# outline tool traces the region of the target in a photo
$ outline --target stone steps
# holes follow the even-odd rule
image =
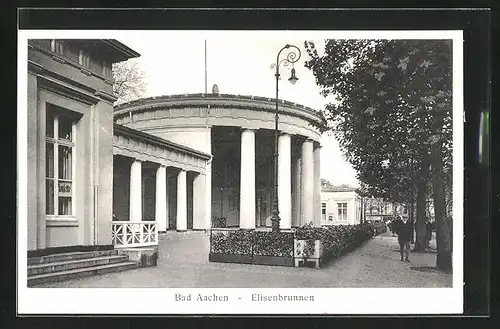
[[[135,261],[130,261],[129,256],[118,252],[118,250],[107,250],[105,251],[75,252],[28,258],[28,286],[32,287],[40,284],[57,282],[97,275],[108,273],[123,271],[140,267],[140,263]]]
[[[125,262],[129,260],[128,255],[113,255],[107,256],[81,259],[53,262],[45,263],[34,265],[28,266],[28,276],[32,276],[37,275],[64,271],[81,268],[85,268],[104,265],[109,264],[113,264]]]
[[[78,268],[69,270],[56,272],[40,274],[38,275],[28,276],[28,286],[30,287],[41,284],[48,283],[59,282],[74,279],[103,274],[123,271],[133,269],[139,268],[139,263],[130,261],[125,261],[125,262],[82,268]]]
[[[55,262],[70,261],[70,260],[87,259],[91,258],[118,255],[118,250],[107,250],[103,251],[78,252],[63,253],[38,257],[28,257],[28,266],[38,264],[43,264]]]

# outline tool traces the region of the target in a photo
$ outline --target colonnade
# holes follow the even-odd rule
[[[294,174],[296,183],[294,187],[296,194],[295,201],[298,220],[297,227],[311,221],[315,226],[320,226],[321,209],[320,192],[320,147],[315,148],[313,140],[309,139],[302,141],[300,158],[295,166],[296,170],[292,173],[291,134],[281,133],[278,138],[278,205],[280,220],[280,228],[289,230],[292,226],[292,174]],[[240,228],[250,229],[255,228],[255,192],[255,129],[243,129],[241,135],[241,172],[240,195]]]
[[[168,220],[169,216],[168,212],[167,177],[167,166],[161,163],[156,170],[155,220],[158,224],[158,231],[166,231],[168,227]],[[130,172],[130,188],[129,221],[134,222],[139,222],[143,221],[142,197],[142,161],[135,158],[131,165]],[[176,229],[179,231],[185,231],[188,227],[188,202],[187,183],[188,185],[187,171],[181,168],[177,175],[177,182]],[[193,228],[198,229],[205,229],[204,221],[206,208],[205,193],[205,176],[201,174],[197,174],[193,181]]]

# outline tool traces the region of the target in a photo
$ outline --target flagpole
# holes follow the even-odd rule
[[[205,58],[204,56],[205,62],[205,94],[207,94],[207,41],[205,38]]]

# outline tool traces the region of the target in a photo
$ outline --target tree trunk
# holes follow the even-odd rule
[[[417,186],[416,214],[416,240],[414,248],[415,251],[425,251],[428,242],[427,238],[426,215],[426,202],[427,184],[426,180],[428,176],[428,163],[424,160],[423,166],[421,172]]]
[[[414,227],[413,222],[414,224],[413,211],[413,202],[411,194],[410,194],[408,198],[407,211],[408,216],[408,220],[411,226],[411,243],[414,243]]]
[[[446,214],[444,176],[443,178],[442,147],[442,141],[438,141],[432,145],[432,182],[434,202],[434,206],[436,229],[437,255],[436,268],[441,271],[450,272],[452,271],[452,257],[451,242],[452,238],[451,231],[451,223]]]

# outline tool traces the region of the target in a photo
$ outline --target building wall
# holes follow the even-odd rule
[[[359,207],[356,202],[356,194],[353,190],[353,192],[321,192],[321,202],[326,204],[326,221],[322,221],[321,225],[352,225],[360,223],[359,212]],[[338,203],[343,203],[347,203],[347,221],[339,220],[338,211]],[[332,220],[328,220],[331,215]]]
[[[174,230],[176,229],[177,207],[177,171],[169,170],[171,168],[167,168],[167,205],[168,213],[167,211],[168,219],[168,229]]]
[[[94,165],[96,169],[95,180],[94,184],[97,185],[97,212],[95,236],[96,244],[105,245],[111,244],[112,219],[113,171],[113,106],[111,102],[105,101],[101,101],[94,106],[95,114],[94,128],[97,133],[96,140],[94,147],[96,148],[95,153],[97,157],[94,160]],[[90,243],[91,239],[87,239],[86,243]]]
[[[28,145],[27,160],[27,196],[28,202],[27,217],[28,239],[28,250],[32,250],[37,249],[37,245],[44,244],[45,236],[39,237],[38,230],[37,231],[38,225],[38,185],[34,182],[37,182],[38,171],[37,161],[39,152],[38,151],[38,113],[37,98],[38,92],[36,75],[29,73],[28,76],[28,85],[27,124],[27,131],[29,132],[27,138]]]
[[[106,82],[105,77],[98,74],[93,74],[87,75],[82,72],[83,67],[72,62],[68,62],[64,57],[57,55],[46,50],[39,50],[35,51],[28,51],[28,60],[35,62],[43,66],[44,70],[52,72],[56,74],[67,78],[81,85],[87,86],[113,94],[112,82]],[[29,44],[33,43],[30,39]],[[55,57],[58,60],[54,60]]]
[[[274,129],[274,114],[271,112],[264,112],[249,110],[224,108],[222,109],[213,109],[212,115],[208,121],[209,126],[241,127],[247,129]],[[153,119],[146,117],[146,113],[136,114],[132,114],[132,122],[129,117],[124,117],[118,118],[116,122],[142,131],[149,132],[159,129],[163,130],[167,127],[172,127],[177,130],[180,127],[185,127],[189,129],[194,125],[202,127],[207,123],[206,117],[189,116],[188,114],[180,113],[179,116],[168,116],[160,117],[165,113],[170,113],[166,110],[163,112],[158,111],[158,118]],[[287,115],[281,113],[280,118],[280,130],[293,135],[300,135],[308,137],[315,141],[319,141],[321,135],[309,123],[302,119]]]
[[[113,210],[116,220],[123,221],[129,220],[130,200],[130,171],[131,161],[126,161],[124,157],[115,157],[113,163]]]
[[[76,64],[37,46],[36,42],[30,39],[28,49],[28,174],[28,250],[42,249],[50,247],[99,244],[111,244],[113,155],[112,150],[113,125],[112,86],[103,76],[93,73],[87,74]],[[63,108],[65,112],[74,114],[75,128],[73,174],[72,195],[73,211],[71,216],[50,216],[46,214],[46,109],[50,104]]]
[[[171,128],[167,129],[161,128],[149,129],[141,130],[143,131],[167,140],[207,153],[211,153],[210,145],[210,140],[206,140],[212,136],[209,132],[207,135],[207,127],[198,127],[194,128],[188,127],[179,127],[177,128]]]
[[[270,219],[272,207],[272,165],[261,159],[272,160],[272,151],[266,154],[260,142],[267,138],[272,148],[274,137],[268,132],[273,132],[275,123],[275,104],[273,99],[251,96],[202,94],[164,96],[142,99],[119,105],[115,109],[115,122],[119,124],[175,142],[212,155],[211,174],[207,174],[205,184],[207,191],[206,220],[205,227],[209,227],[214,218],[225,218],[227,227],[239,227],[240,207],[240,189],[239,182],[221,182],[221,177],[240,177],[239,161],[241,155],[238,150],[241,141],[238,135],[244,129],[255,130],[256,156],[255,172],[256,178],[256,191],[255,208],[256,226],[271,225]],[[291,135],[295,139],[302,141],[309,137],[317,145],[321,135],[318,129],[324,120],[318,112],[300,105],[280,100],[280,130]],[[296,148],[296,155],[292,149],[291,221],[292,226],[302,226],[300,208],[300,165],[300,142]],[[310,216],[312,220],[320,214],[320,181],[318,173],[315,182],[318,190],[311,198],[313,212]],[[224,134],[231,134],[231,130],[236,131],[237,138],[220,137]],[[235,148],[228,151],[221,143],[232,143]],[[319,173],[319,160],[314,167],[310,169]],[[319,149],[313,157],[319,159]],[[231,164],[229,174],[226,168],[227,164]],[[267,169],[271,169],[269,179]]]
[[[68,98],[40,87],[38,91],[38,106],[39,116],[37,133],[39,141],[38,171],[38,207],[39,244],[37,248],[41,248],[74,245],[83,245],[89,243],[89,234],[88,229],[93,216],[93,188],[90,174],[92,170],[91,139],[89,132],[91,130],[90,109],[89,105]],[[51,104],[81,114],[76,124],[75,149],[76,154],[74,166],[75,170],[74,182],[72,187],[75,192],[72,201],[75,205],[75,211],[74,216],[57,218],[46,215],[46,183],[45,179],[46,165],[46,147],[45,143],[46,127],[46,108]]]
[[[146,168],[142,167],[142,220],[156,220],[155,217],[156,187],[156,169],[152,168]]]
[[[193,197],[192,201],[193,207],[192,213],[193,221],[193,229],[206,229],[210,227],[206,225],[206,194],[208,190],[206,188],[206,178],[204,174],[195,174],[193,181]]]
[[[194,180],[193,173],[189,173],[185,176],[187,176],[186,180],[187,180],[186,192],[187,196],[187,206],[186,204],[187,210],[187,229],[192,229],[193,227],[193,182]]]

